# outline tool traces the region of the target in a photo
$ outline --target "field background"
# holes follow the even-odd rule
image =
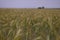
[[[18,9],[12,8],[8,9],[10,8],[0,8],[0,40],[60,40],[60,9],[20,9],[16,8]]]

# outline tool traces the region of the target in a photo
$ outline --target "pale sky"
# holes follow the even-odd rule
[[[60,8],[60,0],[0,0],[0,8],[35,8],[45,6],[43,7],[50,8]]]

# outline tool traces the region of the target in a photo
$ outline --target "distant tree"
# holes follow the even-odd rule
[[[38,7],[38,9],[44,9],[44,5],[43,7]]]
[[[44,9],[44,6],[41,8]]]

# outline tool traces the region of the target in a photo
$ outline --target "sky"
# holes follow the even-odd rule
[[[35,8],[45,6],[43,7],[50,8],[60,8],[60,0],[0,0],[0,8]]]

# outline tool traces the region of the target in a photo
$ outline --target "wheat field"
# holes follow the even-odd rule
[[[20,9],[16,8],[18,9],[12,8],[8,9],[10,8],[0,8],[0,40],[60,40],[60,9]]]

